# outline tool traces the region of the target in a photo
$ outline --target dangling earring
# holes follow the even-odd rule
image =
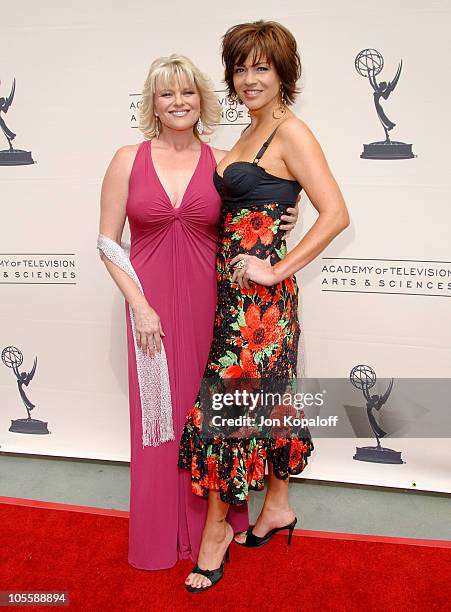
[[[280,90],[280,98],[279,106],[273,110],[273,116],[275,119],[279,119],[283,118],[286,113],[286,109],[287,103],[285,96],[285,92],[282,84],[281,83]]]
[[[282,103],[285,107],[287,105],[287,101],[285,95],[285,91],[283,87],[283,85],[282,84],[280,89],[281,93]]]
[[[197,131],[200,136],[204,131],[204,127],[203,123],[201,119],[201,118],[200,114],[199,116],[196,127],[197,127]]]
[[[157,114],[155,114],[156,123],[155,124],[155,134],[158,139],[160,133],[159,124],[159,118]]]

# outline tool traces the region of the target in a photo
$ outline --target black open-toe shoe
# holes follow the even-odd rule
[[[227,549],[224,557],[221,563],[220,567],[214,570],[204,570],[195,565],[192,570],[192,573],[196,573],[204,576],[210,580],[211,584],[207,586],[203,587],[194,587],[191,585],[185,585],[187,591],[192,593],[203,592],[211,588],[221,580],[224,574],[224,561],[229,561],[229,549]]]
[[[246,539],[243,543],[235,541],[235,542],[243,546],[248,547],[258,547],[262,546],[268,542],[272,537],[276,533],[287,529],[289,530],[288,539],[288,546],[291,542],[293,531],[297,522],[297,517],[288,525],[279,528],[275,528],[271,530],[265,535],[261,537],[254,535],[252,531],[252,526],[247,530],[246,535]]]

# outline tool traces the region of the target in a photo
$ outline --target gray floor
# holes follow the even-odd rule
[[[306,480],[294,480],[290,487],[291,502],[299,518],[301,528],[331,532],[357,533],[415,538],[451,540],[451,495],[412,491]],[[129,510],[129,464],[101,461],[63,459],[59,458],[0,453],[0,496],[4,496],[123,510]],[[250,518],[255,520],[265,493],[253,493],[250,502]]]

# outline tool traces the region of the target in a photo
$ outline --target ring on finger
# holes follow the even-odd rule
[[[244,268],[246,264],[244,260],[239,260],[241,261],[238,261],[236,265],[235,264],[236,269],[240,269]]]

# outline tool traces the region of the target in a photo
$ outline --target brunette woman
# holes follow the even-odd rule
[[[241,100],[249,110],[251,122],[231,151],[222,158],[215,172],[214,183],[221,197],[220,247],[217,261],[218,299],[213,340],[204,377],[210,379],[235,377],[290,380],[296,377],[299,332],[297,272],[318,256],[349,223],[345,202],[317,141],[308,126],[289,109],[296,96],[296,85],[302,71],[295,38],[285,27],[275,22],[260,22],[235,25],[224,35],[222,55],[229,94]],[[289,542],[297,521],[288,499],[289,476],[301,473],[313,448],[308,430],[281,436],[259,437],[243,430],[238,437],[218,434],[207,438],[201,429],[207,408],[200,395],[187,417],[181,444],[179,465],[191,471],[193,493],[208,498],[208,512],[197,564],[185,582],[190,592],[205,591],[222,578],[226,552],[234,536],[232,528],[226,519],[229,508],[246,504],[250,489],[263,489],[264,467],[268,461],[268,489],[263,507],[254,527],[236,537],[237,542],[250,548],[266,544],[276,531],[289,530]],[[314,224],[297,245],[288,254],[281,226],[281,217],[296,200],[303,188],[319,214]]]

